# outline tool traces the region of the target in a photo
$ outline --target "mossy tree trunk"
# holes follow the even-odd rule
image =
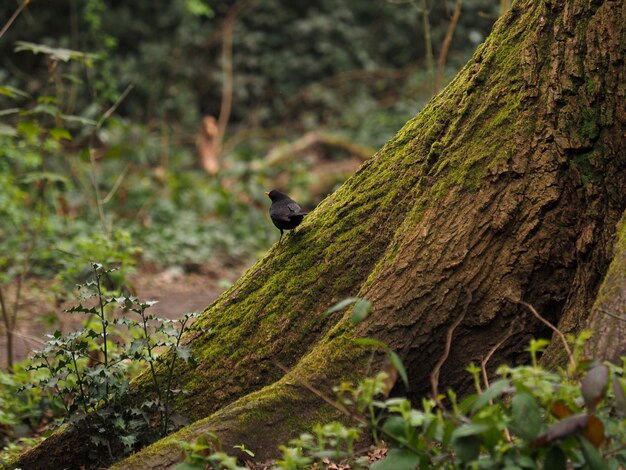
[[[381,339],[400,354],[409,372],[411,389],[397,391],[417,398],[430,392],[429,374],[443,353],[446,333],[461,314],[463,319],[454,331],[451,353],[440,371],[440,387],[466,387],[468,377],[464,370],[469,361],[479,361],[501,342],[489,365],[526,360],[524,349],[531,337],[548,336],[549,332],[514,300],[526,301],[565,331],[577,331],[584,325],[612,256],[616,224],[626,206],[626,149],[625,3],[621,0],[518,0],[496,25],[494,31],[452,83],[337,191],[324,200],[295,233],[274,248],[206,311],[185,340],[192,344],[199,366],[178,371],[177,381],[188,393],[179,397],[175,409],[194,423],[118,464],[120,468],[168,468],[180,455],[175,439],[193,439],[209,429],[217,432],[227,448],[244,442],[261,461],[276,456],[278,446],[316,422],[335,418],[335,411],[300,385],[303,380],[328,393],[333,384],[370,374],[371,352],[355,345],[354,338],[365,336]],[[46,468],[50,463],[77,468],[82,438],[70,430],[51,438],[22,459],[23,468]],[[325,309],[349,295],[372,300],[375,310],[366,321],[354,328],[347,312],[324,316]],[[150,395],[147,377],[137,383],[138,394]],[[556,347],[547,354],[551,361],[559,360]],[[290,370],[286,375],[277,366],[278,362]],[[75,453],[60,455],[71,445]],[[373,364],[380,367],[382,354]]]
[[[626,356],[626,210],[618,227],[618,234],[615,246],[613,259],[601,286],[589,317],[586,328],[592,331],[593,335],[587,343],[587,352],[590,357],[608,360],[620,364],[620,358]]]

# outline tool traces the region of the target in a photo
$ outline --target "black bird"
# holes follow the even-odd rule
[[[276,190],[272,190],[264,193],[271,199],[272,203],[269,209],[269,213],[273,223],[280,230],[281,234],[279,240],[279,244],[282,239],[284,229],[285,230],[293,230],[302,222],[303,218],[309,211],[303,211],[299,205],[287,195]]]

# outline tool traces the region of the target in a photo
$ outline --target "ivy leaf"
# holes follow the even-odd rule
[[[176,353],[177,357],[187,362],[191,359],[192,355],[190,346],[180,346],[176,349]]]
[[[590,417],[585,413],[578,413],[580,414],[573,415],[555,424],[537,438],[533,443],[534,446],[539,447],[545,447],[549,445],[554,441],[568,436],[586,428]]]
[[[130,448],[135,444],[137,440],[135,435],[129,435],[127,436],[120,436],[120,440],[124,445],[125,447]]]
[[[581,391],[586,404],[589,409],[592,413],[604,395],[606,387],[608,383],[609,373],[608,368],[604,365],[599,365],[592,368],[583,379],[581,383]]]

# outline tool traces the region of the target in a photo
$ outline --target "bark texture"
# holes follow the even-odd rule
[[[358,378],[369,372],[371,352],[354,344],[355,337],[370,336],[387,342],[404,359],[411,380],[410,396],[416,398],[430,392],[429,374],[443,352],[446,332],[461,314],[463,319],[454,332],[451,354],[440,372],[440,388],[466,386],[468,377],[464,370],[469,361],[480,361],[500,340],[507,338],[489,364],[526,360],[525,348],[531,336],[548,336],[546,329],[513,300],[524,299],[563,330],[575,332],[584,325],[612,256],[616,224],[626,206],[626,112],[625,41],[626,5],[622,0],[518,0],[496,25],[492,34],[448,87],[304,221],[301,227],[248,271],[234,287],[207,309],[186,340],[192,344],[200,366],[177,371],[180,386],[189,392],[178,399],[177,411],[195,423],[119,463],[117,468],[168,468],[181,457],[176,439],[193,439],[207,430],[217,430],[226,449],[244,442],[261,461],[277,456],[277,446],[315,423],[336,417],[334,410],[300,386],[302,379],[327,392],[336,382]],[[71,455],[59,455],[59,441],[39,446],[18,462],[26,469],[80,466]],[[325,316],[323,311],[342,298],[357,295],[373,301],[375,312],[355,329],[347,312]],[[135,383],[138,395],[150,393],[146,376]],[[557,347],[547,353],[548,361],[560,360]],[[291,371],[284,375],[275,363],[285,365]],[[64,442],[73,436],[68,431],[57,438]],[[73,446],[84,446],[74,433]]]
[[[589,318],[587,328],[593,331],[593,335],[587,344],[587,352],[590,357],[608,360],[620,364],[622,357],[626,357],[626,211],[618,227],[618,238],[615,248],[614,256],[605,278],[602,284]]]

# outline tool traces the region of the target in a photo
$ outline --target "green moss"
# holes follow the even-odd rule
[[[572,158],[571,163],[576,170],[580,177],[581,183],[585,186],[598,184],[601,180],[601,178],[592,161],[593,155],[592,153],[577,154]]]
[[[579,132],[582,137],[589,140],[594,140],[598,137],[599,131],[599,127],[598,122],[599,118],[599,114],[597,110],[586,108],[582,110],[582,121],[579,128]]]

